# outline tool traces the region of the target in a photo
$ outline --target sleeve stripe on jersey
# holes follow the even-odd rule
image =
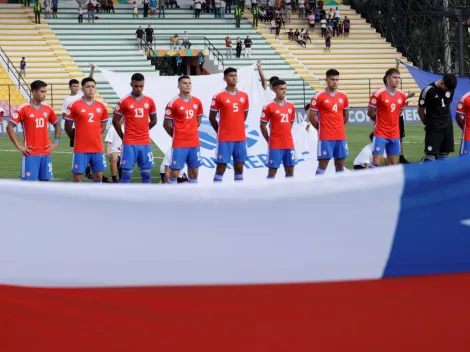
[[[204,116],[203,112],[202,114],[197,115],[197,117]]]
[[[261,118],[260,121],[263,122],[268,123],[268,122],[265,118]]]
[[[173,117],[165,116],[164,119],[169,120],[173,120]]]
[[[49,121],[49,123],[53,124],[51,125],[56,125],[57,124],[59,120],[58,119],[54,122]]]
[[[373,105],[369,104],[368,106],[374,109],[377,109],[377,107]]]
[[[422,100],[425,99],[426,96],[428,91],[433,87],[430,85],[426,86],[428,87],[424,87],[426,88],[422,91],[420,99]]]
[[[10,119],[9,122],[10,123],[14,125],[14,126],[18,126],[16,125],[18,124]]]
[[[318,109],[310,108],[311,111],[318,112],[319,110]]]
[[[156,115],[157,114],[156,110],[155,112],[150,112],[149,115]]]
[[[113,113],[119,116],[123,116],[124,115],[116,111],[113,112]]]
[[[250,110],[248,109],[244,110],[245,112]]]
[[[465,113],[460,111],[456,111],[456,114],[465,116]]]
[[[108,118],[104,120],[101,120],[102,124],[104,122],[107,122],[109,119]]]
[[[64,120],[70,121],[74,121],[74,120],[70,118],[64,117]]]
[[[219,110],[210,109],[210,111],[219,112]]]

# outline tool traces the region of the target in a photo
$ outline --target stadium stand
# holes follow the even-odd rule
[[[41,14],[41,24],[35,24],[32,7],[24,7],[18,4],[2,4],[0,15],[0,45],[8,57],[18,68],[22,57],[26,58],[27,63],[25,81],[29,84],[38,78],[49,84],[49,93],[46,101],[53,106],[56,112],[60,112],[64,97],[69,94],[68,83],[71,78],[82,79],[84,75],[47,23]]]
[[[26,102],[26,98],[24,97],[10,78],[7,72],[1,64],[0,66],[0,106],[6,114],[6,115],[10,115],[12,111],[16,110],[16,108]]]
[[[141,72],[155,72],[155,68],[147,61],[143,51],[138,50],[134,33],[140,24],[145,29],[150,23],[155,32],[155,49],[170,49],[169,43],[170,37],[176,33],[182,36],[184,31],[188,31],[192,44],[191,49],[204,49],[204,36],[217,48],[220,53],[225,53],[225,43],[224,39],[228,34],[234,42],[238,36],[244,39],[246,35],[250,35],[254,41],[252,58],[245,59],[243,53],[241,59],[235,59],[235,46],[233,46],[233,59],[224,59],[225,67],[231,66],[239,68],[255,63],[257,59],[262,59],[263,67],[267,80],[273,75],[278,75],[289,82],[289,99],[298,107],[303,107],[305,99],[309,100],[314,91],[296,74],[295,67],[291,66],[285,59],[285,55],[281,55],[253,28],[247,19],[242,20],[241,28],[235,28],[233,14],[220,19],[215,19],[213,14],[202,13],[199,19],[194,18],[194,12],[188,8],[172,9],[166,9],[165,19],[153,18],[132,18],[132,5],[121,4],[115,6],[116,13],[99,13],[95,24],[87,24],[85,16],[83,24],[78,24],[77,17],[77,4],[73,2],[65,2],[61,4],[59,19],[48,19],[49,25],[78,65],[84,73],[88,72],[88,62],[93,62],[100,66],[111,70]],[[101,94],[112,107],[118,99],[116,94],[105,80],[99,75],[97,79]]]
[[[387,69],[396,65],[395,59],[398,58],[408,63],[406,59],[349,6],[339,6],[342,20],[346,15],[351,21],[351,30],[349,38],[332,38],[331,52],[325,52],[325,42],[321,35],[320,28],[316,27],[313,32],[309,27],[307,18],[299,18],[297,14],[292,14],[291,24],[286,23],[285,29],[281,30],[280,39],[275,39],[275,35],[270,33],[270,24],[260,22],[258,26],[258,32],[274,47],[279,54],[285,57],[288,62],[296,68],[296,73],[302,76],[306,81],[310,81],[316,90],[324,88],[323,83],[324,73],[331,68],[337,69],[341,74],[340,89],[347,93],[352,107],[366,107],[371,94],[377,89],[383,86],[382,78]],[[298,43],[289,41],[286,32],[290,29],[294,30],[304,28],[309,30],[312,43],[308,42],[306,48],[302,48]],[[407,70],[402,70],[403,91],[412,91],[419,94],[419,89],[414,80]],[[252,15],[250,11],[245,11],[245,17],[252,22]],[[313,81],[315,77],[320,80]],[[329,7],[325,9],[329,11]]]

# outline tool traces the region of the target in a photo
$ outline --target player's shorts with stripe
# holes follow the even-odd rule
[[[230,163],[232,156],[234,163],[245,162],[247,159],[247,148],[246,141],[230,142],[223,142],[219,141],[217,145],[216,152],[216,162],[226,164]]]
[[[22,180],[32,181],[43,180],[49,180],[53,177],[52,160],[50,155],[45,155],[43,156],[22,156],[22,160],[21,177]]]
[[[193,147],[191,148],[172,148],[171,162],[169,166],[170,169],[181,170],[186,163],[188,168],[197,168],[201,165],[200,151],[200,147]]]
[[[348,153],[348,149],[347,140],[318,140],[317,155],[318,160],[323,159],[340,159],[347,158],[349,154]]]
[[[89,164],[92,172],[103,172],[107,167],[106,159],[104,153],[99,152],[97,153],[73,153],[72,167],[71,171],[76,174],[80,174],[84,173]]]
[[[289,167],[297,165],[297,161],[295,149],[269,149],[268,154],[268,159],[266,165],[269,168],[279,168],[282,163],[285,167]]]
[[[461,142],[459,155],[462,156],[470,155],[470,141],[462,140]]]
[[[152,147],[149,143],[149,145],[124,145],[123,147],[121,159],[121,169],[133,169],[135,164],[137,163],[140,170],[150,169],[155,166],[154,158],[153,157]]]
[[[388,156],[396,155],[400,155],[400,138],[394,138],[392,139],[380,137],[374,137],[372,142],[373,146],[372,154],[375,155],[383,155],[385,150]]]

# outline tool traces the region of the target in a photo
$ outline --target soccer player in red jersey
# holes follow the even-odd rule
[[[123,140],[122,162],[121,160],[122,174],[121,183],[129,183],[131,179],[133,170],[136,162],[141,173],[142,183],[151,184],[151,170],[155,165],[149,131],[156,125],[157,119],[156,106],[153,99],[143,94],[145,79],[143,75],[139,73],[134,73],[131,78],[132,93],[128,95],[119,101],[114,111],[113,124],[118,134]],[[124,122],[125,132],[122,133],[121,120],[124,116]]]
[[[460,150],[459,155],[462,156],[466,155],[470,155],[470,92],[468,92],[462,96],[458,103],[456,111],[456,120],[458,124],[462,129],[462,138]]]
[[[325,172],[331,158],[334,158],[336,172],[344,172],[344,161],[348,156],[348,150],[345,127],[349,117],[349,102],[346,94],[338,90],[339,78],[339,73],[336,69],[331,69],[326,72],[326,81],[327,85],[326,89],[315,94],[311,101],[310,106],[309,119],[311,123],[318,131],[318,139],[317,156],[319,164],[315,175],[323,175]]]
[[[95,100],[96,83],[93,78],[87,77],[82,80],[81,85],[84,94],[82,98],[71,103],[68,107],[64,117],[65,121],[64,129],[71,139],[73,135],[73,124],[75,124],[75,136],[72,166],[73,182],[80,182],[82,179],[87,166],[90,165],[94,183],[102,183],[102,175],[107,166],[103,148],[102,135],[105,129],[108,118],[107,106],[101,100]]]
[[[400,83],[400,71],[394,68],[385,71],[386,87],[379,89],[371,96],[368,109],[368,116],[375,122],[374,129],[374,136],[372,144],[372,148],[373,159],[370,168],[376,167],[381,165],[384,151],[386,151],[387,157],[387,165],[394,165],[398,163],[398,158],[400,154],[400,139],[399,118],[406,105],[407,96],[399,89]]]
[[[234,177],[235,181],[243,181],[243,171],[244,163],[247,159],[247,152],[245,126],[245,122],[248,115],[249,107],[249,102],[248,95],[244,92],[238,90],[236,85],[238,81],[237,69],[230,67],[224,70],[224,81],[228,84],[225,90],[215,95],[212,100],[209,118],[211,124],[218,135],[216,154],[216,160],[217,166],[214,178],[214,182],[222,182],[227,165],[233,156],[234,172]],[[220,118],[217,122],[217,114]]]
[[[291,131],[293,123],[295,120],[295,109],[294,105],[286,100],[287,86],[286,82],[282,80],[276,80],[272,85],[272,89],[276,95],[275,99],[264,107],[261,116],[261,120],[260,129],[264,138],[268,143],[269,148],[267,166],[269,169],[267,179],[274,179],[281,162],[283,163],[286,177],[293,177],[294,173],[294,168],[297,162],[292,133]],[[269,123],[270,129],[270,133],[268,133],[267,124]]]
[[[39,79],[31,83],[31,90],[32,94],[30,102],[22,105],[12,116],[7,127],[7,132],[14,145],[22,152],[22,158],[21,179],[32,181],[49,181],[53,176],[51,153],[58,147],[61,129],[58,119],[52,108],[48,105],[43,103],[46,97],[47,91],[47,84]],[[17,140],[14,127],[21,123],[23,129],[24,141],[22,146]],[[48,131],[48,123],[54,125],[55,129],[55,136],[53,144],[50,141]]]
[[[191,80],[189,76],[183,75],[178,78],[178,86],[181,93],[172,99],[167,105],[165,111],[165,120],[163,126],[169,135],[173,138],[171,162],[169,166],[171,171],[168,183],[173,184],[177,184],[177,179],[181,169],[187,164],[188,170],[188,181],[191,183],[197,183],[198,171],[200,164],[200,143],[198,129],[202,119],[203,113],[203,107],[201,101],[197,98],[191,95]]]

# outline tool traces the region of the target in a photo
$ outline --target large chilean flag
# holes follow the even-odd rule
[[[267,183],[168,187],[149,187],[137,185],[110,186],[0,182],[0,352],[37,351],[99,352],[108,351],[199,351],[203,352],[278,351],[434,351],[469,352],[470,345],[470,157],[422,165],[398,166],[311,180],[277,181]]]

